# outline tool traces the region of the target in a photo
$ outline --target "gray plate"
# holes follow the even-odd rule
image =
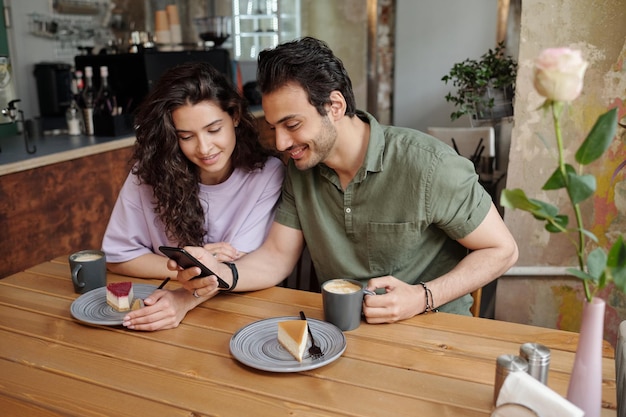
[[[106,287],[100,287],[83,294],[74,301],[71,306],[71,313],[74,318],[85,323],[103,325],[121,325],[125,316],[129,312],[118,312],[106,303]],[[143,284],[133,284],[133,293],[135,298],[145,298],[155,291],[157,287],[153,285]]]
[[[346,339],[341,330],[332,324],[314,319],[306,319],[317,343],[325,355],[318,359],[312,359],[308,353],[311,343],[309,338],[302,362],[298,362],[278,341],[278,322],[289,320],[299,320],[299,317],[275,317],[254,322],[237,331],[230,340],[230,352],[237,360],[246,365],[261,370],[275,372],[296,372],[314,369],[328,364],[339,358],[346,349]]]

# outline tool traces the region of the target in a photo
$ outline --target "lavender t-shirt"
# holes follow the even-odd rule
[[[200,184],[199,197],[205,213],[205,230],[209,231],[204,243],[227,242],[243,253],[252,251],[262,244],[268,232],[274,216],[274,209],[279,198],[284,174],[284,165],[278,158],[269,158],[263,168],[250,172],[237,168],[225,182],[215,185]],[[177,242],[172,241],[167,238],[164,225],[154,212],[152,187],[145,184],[139,184],[138,178],[131,172],[128,176],[121,190],[115,205],[104,236],[102,247],[108,262],[118,263],[128,261],[148,253],[158,253],[159,245],[178,246]]]

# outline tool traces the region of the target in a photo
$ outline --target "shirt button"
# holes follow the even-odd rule
[[[345,212],[349,214],[351,213],[351,207],[350,209],[349,207],[345,209]]]

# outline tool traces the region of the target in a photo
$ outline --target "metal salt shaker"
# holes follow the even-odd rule
[[[519,356],[507,354],[499,356],[496,361],[496,369],[494,391],[494,396],[493,400],[495,405],[502,386],[506,378],[510,373],[522,371],[523,372],[528,372],[528,362],[523,358]]]
[[[528,373],[533,377],[545,385],[547,385],[548,374],[551,354],[550,349],[543,345],[536,343],[526,343],[520,346],[520,356],[528,361]]]

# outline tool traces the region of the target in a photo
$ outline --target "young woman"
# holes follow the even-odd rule
[[[274,209],[280,195],[284,171],[283,163],[260,145],[255,120],[248,110],[246,103],[227,78],[206,63],[196,62],[181,65],[169,70],[162,76],[140,108],[135,119],[137,142],[132,160],[133,167],[119,195],[103,239],[103,249],[106,254],[109,270],[115,273],[145,278],[164,278],[175,273],[167,269],[167,258],[158,251],[159,246],[202,246],[220,261],[232,261],[257,248],[264,240],[274,217]],[[215,294],[199,298],[181,289],[173,291],[156,291],[145,300],[146,308],[128,313],[124,323],[127,327],[142,330],[153,330],[176,327],[188,311]]]

